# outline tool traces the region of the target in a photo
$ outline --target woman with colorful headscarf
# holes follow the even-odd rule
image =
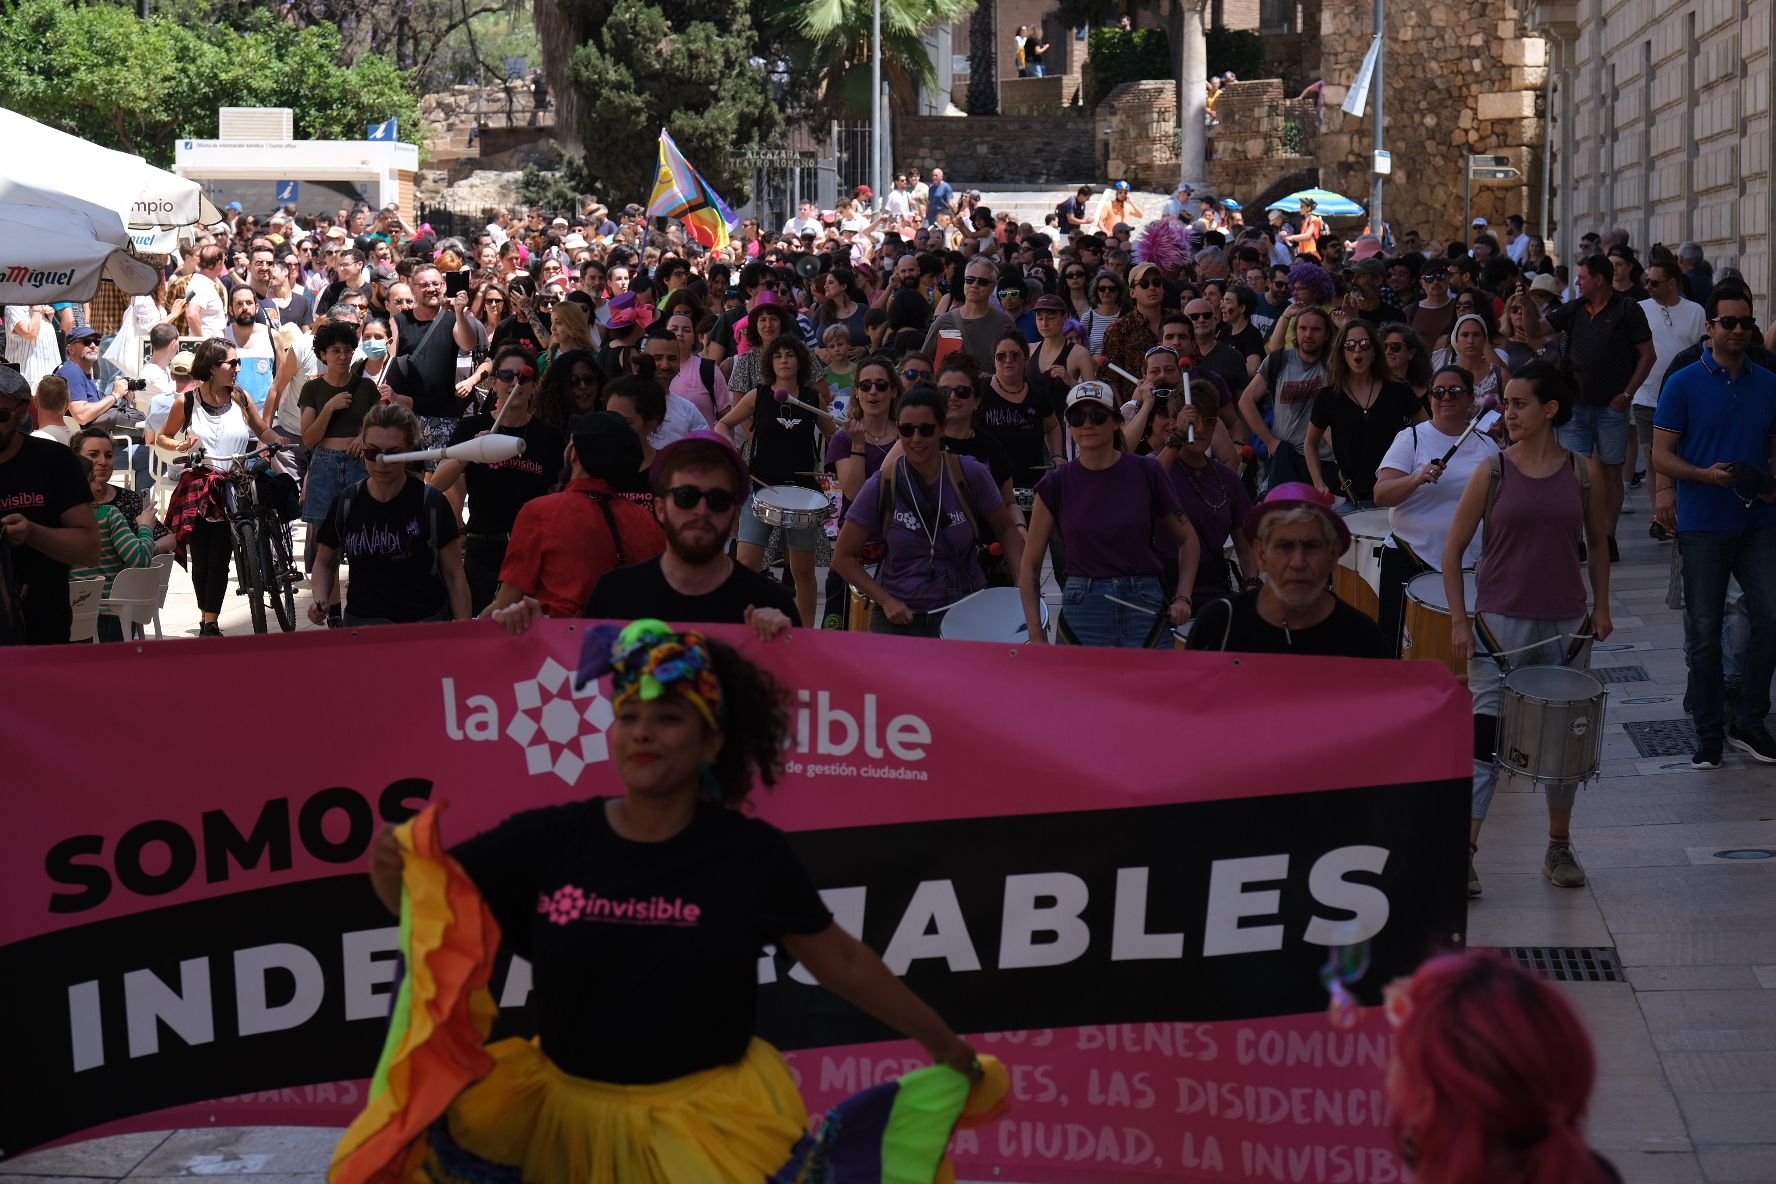
[[[401,912],[409,979],[368,1107],[345,1135],[329,1176],[337,1184],[367,1180],[570,1181],[675,1184],[798,1179],[811,1162],[835,1154],[834,1139],[875,1150],[883,1179],[934,1178],[946,1140],[983,1068],[974,1051],[865,946],[836,925],[783,833],[741,809],[756,780],[774,785],[791,734],[788,698],[777,682],[724,643],[650,619],[588,632],[575,687],[609,676],[613,718],[605,734],[623,794],[525,811],[445,853],[436,847],[435,811],[378,838],[371,857],[372,884],[385,905]],[[759,956],[775,943],[829,990],[925,1046],[938,1066],[900,1079],[897,1094],[922,1093],[918,1114],[890,1099],[887,1114],[829,1122],[817,1143],[789,1067],[778,1051],[755,1035]],[[504,946],[532,963],[539,1037],[481,1045],[495,1010],[482,984],[503,933]]]

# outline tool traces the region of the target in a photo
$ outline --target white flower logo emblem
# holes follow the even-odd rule
[[[505,733],[524,749],[528,773],[534,775],[552,772],[569,785],[575,784],[585,766],[609,759],[608,743],[604,734],[615,714],[594,680],[575,692],[571,672],[551,658],[545,660],[534,678],[513,685],[517,709]]]

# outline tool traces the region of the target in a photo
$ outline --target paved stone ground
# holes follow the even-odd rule
[[[1575,812],[1574,839],[1591,881],[1583,890],[1554,889],[1539,874],[1547,817],[1538,796],[1507,783],[1496,798],[1477,862],[1486,893],[1469,907],[1471,945],[1614,947],[1625,967],[1626,983],[1574,983],[1563,987],[1585,1016],[1599,1056],[1600,1078],[1590,1125],[1591,1142],[1618,1165],[1629,1184],[1732,1184],[1776,1181],[1776,859],[1755,862],[1720,860],[1717,850],[1776,846],[1776,770],[1732,753],[1721,771],[1693,772],[1686,753],[1642,758],[1623,724],[1680,719],[1684,677],[1680,616],[1664,607],[1670,551],[1645,537],[1647,493],[1631,490],[1621,532],[1624,561],[1613,572],[1613,612],[1618,633],[1595,657],[1596,666],[1640,666],[1646,679],[1614,684],[1600,781],[1581,795]],[[198,1177],[244,1184],[320,1184],[336,1131],[255,1128],[142,1134],[99,1140],[22,1157],[0,1166],[0,1184],[40,1184],[44,1181],[162,1181]],[[163,623],[169,638],[195,634],[197,618],[188,582],[177,576]],[[232,597],[223,624],[230,633],[247,631],[245,603]]]

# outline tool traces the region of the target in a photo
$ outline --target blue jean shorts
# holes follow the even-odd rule
[[[750,494],[741,508],[739,521],[738,540],[741,544],[767,545],[773,530],[781,529],[766,523],[753,512],[753,499]],[[819,527],[804,527],[785,530],[785,545],[788,550],[807,551],[816,551],[822,531]]]
[[[1073,576],[1068,578],[1062,594],[1058,639],[1066,644],[1122,648],[1153,648],[1164,638],[1170,644],[1166,602],[1158,576],[1130,576],[1090,579]]]
[[[302,511],[303,520],[311,523],[324,521],[338,495],[347,487],[368,477],[365,466],[361,458],[350,456],[345,450],[326,447],[315,447],[308,461]]]
[[[1595,449],[1603,465],[1622,465],[1625,461],[1629,415],[1626,411],[1618,412],[1606,407],[1575,407],[1571,421],[1559,429],[1558,434],[1561,445],[1579,457],[1589,458]]]

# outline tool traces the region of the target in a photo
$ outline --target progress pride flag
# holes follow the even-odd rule
[[[728,633],[793,691],[796,735],[781,787],[756,797],[758,812],[787,830],[834,913],[959,1028],[1012,1065],[1016,1107],[1003,1121],[958,1137],[961,1173],[1032,1181],[1137,1178],[1395,1179],[1379,1094],[1387,1035],[1369,1014],[1354,1033],[1330,1025],[1317,972],[1331,946],[1367,941],[1373,965],[1356,992],[1367,1004],[1431,950],[1461,943],[1468,706],[1438,665],[998,647],[802,631],[769,646]],[[363,1102],[361,1080],[378,1053],[395,975],[395,928],[370,895],[361,858],[376,828],[430,801],[449,800],[445,834],[455,842],[529,806],[618,791],[604,742],[611,707],[597,689],[571,690],[580,630],[552,622],[518,640],[477,624],[4,655],[0,674],[45,706],[24,720],[28,743],[14,750],[13,825],[0,840],[0,995],[18,1017],[11,1062],[27,1067],[0,1108],[0,1147],[10,1154],[90,1128],[277,1122],[342,1125]],[[760,960],[761,1032],[785,1048],[815,1109],[923,1060],[919,1053],[770,955]],[[167,699],[165,687],[215,688],[159,713],[171,757],[145,763],[138,737],[95,727],[70,710],[98,681],[127,703]],[[504,958],[493,979],[504,1031],[528,1031],[529,967]]]

